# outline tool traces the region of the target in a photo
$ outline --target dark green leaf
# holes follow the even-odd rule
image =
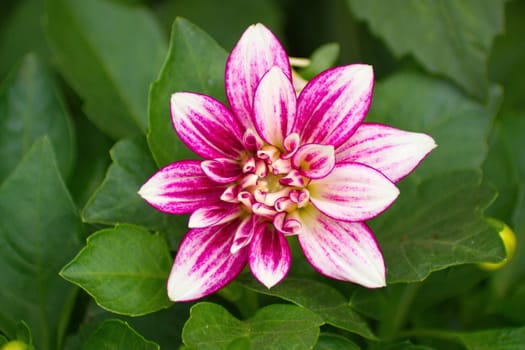
[[[347,0],[353,12],[359,18],[367,21],[372,31],[382,38],[396,56],[411,54],[430,72],[444,75],[458,83],[470,94],[483,101],[488,96],[489,88],[487,73],[487,63],[494,37],[503,31],[504,0],[469,0],[461,1],[447,0],[441,1],[397,0],[385,2],[380,0],[367,1]]]
[[[31,147],[34,141],[44,135],[48,135],[55,151],[58,166],[64,178],[68,177],[73,166],[75,150],[73,132],[69,116],[65,109],[62,96],[56,88],[49,72],[40,60],[33,54],[26,55],[21,63],[10,75],[0,88],[0,160],[0,182],[8,175],[18,163],[22,157]]]
[[[60,176],[49,139],[45,137],[36,141],[20,163],[0,187],[0,265],[2,276],[2,288],[0,288],[0,330],[13,339],[18,320],[25,320],[31,329],[35,345],[39,349],[59,349],[64,330],[60,325],[67,324],[76,289],[58,276],[60,269],[73,255],[80,245],[74,240],[80,229],[80,222],[77,211]]]
[[[456,335],[468,350],[516,350],[523,349],[523,345],[525,344],[525,327],[518,328],[498,329],[467,333],[457,333]]]
[[[360,350],[360,347],[353,342],[346,338],[342,336],[335,334],[321,334],[319,337],[318,342],[314,348],[314,350],[339,350],[343,349],[348,350]]]
[[[171,304],[167,297],[165,285],[172,264],[172,260],[165,240],[158,234],[153,235],[141,227],[124,224],[110,229],[101,230],[88,237],[87,244],[72,261],[67,264],[60,273],[62,277],[86,290],[96,301],[100,306],[112,312],[133,316],[141,315],[159,310],[170,306]]]
[[[317,340],[319,333],[319,327],[323,322],[316,315],[307,310],[296,306],[275,304],[260,309],[253,318],[243,322],[232,316],[227,310],[220,306],[212,303],[203,302],[193,306],[190,312],[190,317],[183,329],[183,342],[192,349],[222,349],[237,348],[241,345],[249,344],[251,349],[308,349],[313,347]]]
[[[89,223],[100,223],[112,225],[122,222],[140,225],[154,230],[177,231],[180,238],[187,228],[184,217],[164,214],[149,206],[137,193],[142,184],[157,170],[154,162],[148,150],[145,140],[141,138],[132,140],[123,140],[117,143],[110,152],[113,162],[108,171],[104,181],[87,203],[82,213],[83,220]]]
[[[442,80],[411,72],[403,72],[395,75],[377,84],[374,94],[373,105],[366,120],[385,123],[406,130],[429,133],[435,140],[438,145],[410,177],[411,179],[427,177],[442,172],[459,169],[480,169],[488,151],[487,140],[490,126],[495,112],[493,107],[501,97],[501,91],[495,87],[491,94],[491,104],[487,107],[473,101],[468,98],[452,85]]]
[[[326,323],[338,328],[361,335],[369,339],[374,339],[375,337],[364,319],[348,305],[348,300],[335,289],[323,283],[308,279],[301,279],[289,277],[284,280],[274,287],[270,289],[265,288],[250,277],[245,277],[237,280],[245,286],[260,293],[279,297],[285,300],[292,302],[313,312],[323,319]]]
[[[415,186],[410,187],[408,182],[404,182],[401,187],[401,195],[392,207],[371,223],[384,255],[388,269],[387,277],[388,283],[418,281],[424,279],[433,271],[460,264],[480,262],[494,262],[501,261],[505,255],[502,244],[497,231],[490,226],[483,218],[483,212],[494,199],[495,194],[489,187],[480,184],[481,178],[479,171],[457,171],[432,177]]]
[[[165,40],[154,18],[145,8],[133,7],[105,0],[78,1],[72,0],[47,0],[46,30],[52,50],[61,71],[68,82],[84,100],[86,114],[102,131],[115,138],[126,137],[140,132],[145,133],[147,126],[147,96],[150,82],[155,79],[166,51]]]
[[[219,99],[224,100],[224,70],[227,53],[216,42],[200,29],[186,20],[179,18],[173,23],[169,52],[158,79],[151,86],[149,97],[149,124],[148,143],[155,160],[160,167],[176,160],[192,158],[196,157],[178,138],[172,126],[170,114],[170,97],[174,92],[183,91],[191,91],[203,93]]]
[[[153,342],[146,340],[126,323],[120,320],[112,319],[105,322],[89,337],[83,348],[85,350],[156,350],[161,348]]]

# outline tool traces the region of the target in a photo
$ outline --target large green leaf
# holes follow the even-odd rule
[[[321,319],[313,313],[298,306],[275,304],[261,308],[252,318],[244,322],[237,319],[221,306],[211,303],[203,302],[191,307],[190,318],[184,326],[182,338],[185,344],[192,349],[227,349],[231,348],[272,349],[309,349],[313,347],[319,335],[319,327],[322,323]]]
[[[405,181],[401,187],[401,195],[392,207],[371,223],[384,255],[388,269],[387,277],[388,283],[420,281],[433,271],[460,264],[489,261],[494,262],[502,260],[505,255],[498,232],[483,219],[483,212],[494,199],[495,193],[491,188],[481,184],[481,173],[474,171],[460,171],[440,174],[415,185]]]
[[[455,335],[465,346],[467,350],[516,350],[523,349],[525,342],[525,327],[516,328],[497,329],[467,333],[459,333]]]
[[[76,289],[58,276],[61,267],[73,256],[80,244],[74,239],[80,228],[80,222],[77,211],[61,178],[54,157],[50,141],[45,137],[36,141],[20,163],[0,187],[0,266],[2,285],[0,292],[0,330],[12,339],[19,321],[24,320],[31,329],[35,345],[39,349],[58,349],[60,345],[70,312]]]
[[[125,322],[117,319],[112,319],[104,322],[98,329],[93,332],[84,345],[83,350],[120,350],[124,349],[129,350],[156,350],[160,349],[159,345],[145,339]]]
[[[87,244],[72,261],[67,264],[60,273],[62,277],[86,290],[96,301],[100,306],[112,312],[133,316],[141,315],[159,310],[170,306],[171,304],[167,297],[165,285],[172,264],[172,260],[165,240],[159,234],[151,234],[146,230],[140,227],[127,224],[122,224],[113,228],[101,230],[88,237]]]
[[[321,334],[316,345],[314,349],[317,350],[339,350],[343,349],[348,350],[360,350],[360,347],[348,339],[342,336],[334,334]]]
[[[149,97],[149,124],[148,143],[154,158],[160,167],[176,160],[196,157],[178,138],[172,126],[170,114],[170,97],[174,92],[183,91],[191,91],[203,93],[219,99],[224,100],[224,70],[227,53],[216,42],[200,29],[186,20],[178,18],[173,24],[168,55],[158,78],[151,86]]]
[[[63,176],[67,178],[73,165],[75,152],[74,136],[69,116],[64,106],[63,99],[56,87],[48,70],[34,54],[28,54],[4,82],[0,88],[0,160],[0,182],[9,174],[32,145],[34,141],[44,135],[48,135],[55,151],[58,166]]]
[[[362,336],[371,339],[375,338],[367,323],[357,312],[352,309],[347,300],[339,291],[325,284],[309,279],[303,279],[288,277],[270,290],[257,283],[253,278],[249,277],[238,280],[245,286],[260,293],[279,297],[283,299],[294,303],[315,313],[327,323],[333,326]]]
[[[400,0],[385,1],[379,0],[365,1],[347,0],[353,12],[359,18],[367,21],[372,31],[382,38],[396,56],[411,54],[430,72],[442,74],[458,83],[470,94],[480,99],[488,97],[489,87],[487,73],[487,63],[494,37],[503,31],[504,0],[467,0],[463,1],[447,0],[438,1]]]
[[[140,225],[155,230],[177,232],[179,238],[187,229],[184,217],[164,214],[149,206],[137,193],[140,187],[156,170],[156,166],[148,150],[145,138],[136,139],[119,141],[110,152],[113,163],[109,168],[104,181],[90,199],[86,205],[82,213],[83,220],[89,223],[99,223],[113,225],[122,222]]]
[[[154,80],[166,51],[165,40],[160,29],[151,14],[143,8],[129,6],[106,0],[77,1],[73,0],[47,0],[46,30],[52,50],[55,55],[58,66],[68,82],[85,102],[85,112],[95,125],[112,137],[119,138],[147,131],[147,99],[149,84]]]
[[[419,179],[431,176],[437,173],[460,169],[480,169],[488,151],[487,140],[490,126],[495,113],[495,107],[501,98],[501,91],[497,88],[492,89],[491,96],[491,103],[485,106],[471,100],[451,84],[439,79],[412,72],[403,72],[394,75],[376,85],[372,107],[366,120],[385,123],[402,129],[429,133],[435,140],[438,145],[409,178]]]

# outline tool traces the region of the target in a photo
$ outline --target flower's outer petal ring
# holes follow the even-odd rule
[[[198,299],[213,293],[231,282],[241,271],[246,263],[248,249],[241,249],[235,254],[229,253],[233,238],[233,233],[238,222],[232,222],[225,225],[199,229],[191,229],[186,235],[182,241],[169,277],[167,285],[168,296],[173,301],[190,301]]]
[[[307,143],[329,144],[337,147],[349,138],[365,117],[371,104],[374,81],[372,66],[360,64],[354,64],[330,69],[314,77],[304,88],[298,98],[296,123],[293,130],[301,135],[302,144]]]
[[[243,149],[242,142],[243,131],[229,110],[220,102],[208,96],[189,92],[179,92],[171,95],[171,109],[172,123],[180,138],[188,147],[198,155],[206,159],[223,158],[237,158]]]
[[[274,66],[265,74],[256,90],[254,100],[254,117],[252,121],[260,136],[268,143],[282,148],[284,139],[290,132],[293,125],[296,111],[296,96],[292,84],[279,67]]]
[[[378,170],[395,183],[410,173],[428,155],[430,151],[436,147],[435,141],[429,136],[425,134],[405,131],[381,124],[364,123],[360,125],[352,136],[336,150],[336,162],[356,162],[365,164],[373,168]]]
[[[310,206],[307,210],[301,212],[299,219],[302,225],[302,232],[297,236],[301,247],[306,257],[312,266],[322,274],[335,279],[356,283],[368,288],[378,288],[386,285],[386,274],[384,261],[381,252],[371,231],[363,222],[346,222],[334,220],[324,215]]]
[[[325,214],[335,219],[346,221],[363,221],[368,220],[378,215],[390,206],[400,193],[397,187],[385,176],[376,170],[363,164],[355,163],[338,163],[334,168],[330,174],[323,178],[312,180],[308,187],[310,194],[310,200],[315,207]]]
[[[160,211],[171,214],[185,214],[190,213],[205,205],[212,205],[220,202],[220,196],[225,191],[225,186],[216,183],[208,178],[201,169],[200,161],[194,160],[188,160],[172,163],[156,172],[151,178],[147,180],[138,192],[140,196],[146,200],[150,205]]]
[[[253,101],[256,89],[263,76],[274,66],[278,66],[288,79],[291,79],[291,70],[288,57],[284,49],[279,41],[271,31],[262,24],[256,24],[249,27],[243,34],[238,42],[232,50],[229,56],[226,64],[225,79],[225,86],[227,97],[233,112],[241,124],[247,129],[252,127],[251,117],[253,113]]]
[[[250,270],[257,280],[268,288],[271,288],[281,281],[287,274],[290,268],[291,262],[291,253],[286,239],[284,235],[276,231],[273,227],[265,225],[264,229],[256,230],[250,246],[248,259]]]

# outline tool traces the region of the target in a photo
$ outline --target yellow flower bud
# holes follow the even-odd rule
[[[483,270],[491,271],[499,269],[505,265],[510,261],[513,256],[515,252],[517,243],[515,234],[510,227],[505,224],[495,220],[491,219],[489,220],[494,224],[493,226],[497,225],[500,230],[499,235],[503,243],[506,254],[506,257],[501,261],[497,263],[482,263],[478,264],[480,268],[485,269]]]
[[[4,344],[1,350],[28,350],[29,348],[29,346],[23,342],[18,340],[14,340]]]

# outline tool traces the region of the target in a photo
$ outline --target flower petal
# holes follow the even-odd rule
[[[368,288],[378,288],[386,285],[385,266],[381,252],[371,231],[363,222],[346,222],[334,220],[324,215],[310,206],[307,210],[301,211],[299,219],[302,225],[301,232],[298,236],[299,243],[309,263],[321,273],[329,277],[340,280],[353,282]]]
[[[282,71],[279,67],[274,66],[265,74],[256,90],[253,104],[254,114],[253,123],[261,137],[268,143],[282,148],[284,139],[290,132],[294,121],[296,110],[296,96],[292,84],[289,79]]]
[[[242,142],[243,132],[240,126],[227,108],[218,101],[208,96],[187,92],[179,92],[171,95],[171,113],[173,125],[181,140],[193,151],[198,155],[206,159],[221,158],[237,158],[243,149]]]
[[[332,144],[335,148],[348,139],[364,118],[371,104],[373,85],[373,71],[371,66],[359,64],[355,64],[331,69],[320,74],[310,81],[303,90],[298,99],[296,123],[293,130],[300,134],[303,143]]]
[[[235,232],[233,242],[230,251],[232,254],[245,247],[250,243],[254,235],[255,231],[262,228],[257,219],[256,215],[251,215],[244,218],[237,227]]]
[[[359,126],[353,135],[336,150],[336,162],[356,162],[365,164],[378,170],[389,178],[395,183],[410,173],[428,154],[436,145],[432,137],[425,134],[405,131],[379,124],[372,124],[366,123]]]
[[[242,170],[238,162],[227,158],[219,158],[215,159],[202,161],[201,167],[205,174],[211,179],[216,182],[225,184],[230,183],[238,179],[242,174]]]
[[[250,269],[255,278],[268,288],[272,287],[281,281],[287,274],[289,270],[291,262],[291,255],[289,246],[284,235],[278,232],[270,226],[265,225],[263,230],[257,230],[250,245],[248,260]]]
[[[225,191],[225,186],[217,184],[208,178],[201,169],[200,161],[194,160],[189,160],[172,163],[161,169],[152,176],[139,190],[138,194],[148,202],[153,207],[163,212],[171,214],[185,214],[190,213],[204,205],[211,205],[220,201],[220,196]]]
[[[246,128],[250,128],[252,124],[251,119],[252,114],[253,100],[257,86],[264,75],[274,66],[279,67],[288,78],[291,79],[291,70],[288,57],[284,49],[279,41],[271,31],[262,24],[257,24],[249,27],[243,34],[229,56],[226,64],[225,83],[227,97],[234,114],[238,117],[240,122]]]
[[[335,159],[334,148],[330,145],[307,144],[300,147],[295,154],[292,159],[293,164],[296,168],[300,168],[302,173],[310,179],[316,179],[324,177],[331,172],[335,165]]]
[[[189,219],[188,228],[202,228],[222,224],[232,220],[238,217],[242,212],[238,204],[233,204],[224,202],[216,205],[208,206],[201,207],[196,209],[191,215]]]
[[[186,235],[182,241],[176,256],[167,284],[168,297],[173,301],[191,301],[213,293],[226,285],[240,273],[246,262],[248,249],[241,249],[235,254],[229,253],[235,229],[238,222],[234,221],[222,226],[214,226],[209,228],[191,229]]]
[[[382,174],[374,169],[362,164],[356,163],[341,163],[336,165],[330,174],[322,179],[312,180],[308,187],[310,194],[310,200],[315,207],[325,214],[335,219],[347,221],[364,221],[373,218],[388,208],[397,197],[399,192],[396,186],[387,178]]]

